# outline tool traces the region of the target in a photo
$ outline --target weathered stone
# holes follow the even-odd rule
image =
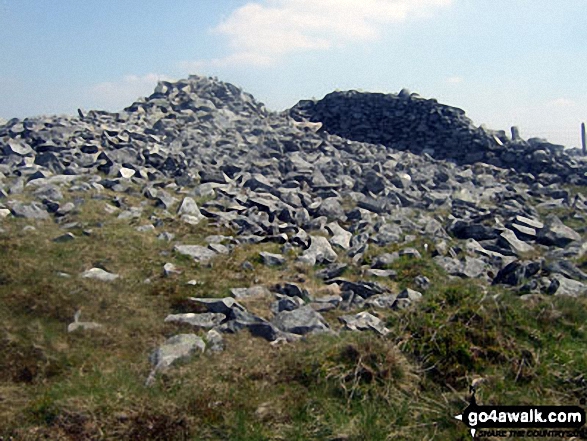
[[[214,313],[224,314],[228,317],[233,318],[233,311],[236,310],[244,311],[246,309],[241,305],[233,298],[229,297],[221,298],[200,298],[190,297],[189,300],[194,303],[204,308],[207,312]]]
[[[285,264],[286,260],[284,256],[280,254],[276,254],[267,252],[260,252],[259,254],[264,264],[268,266],[280,266]]]
[[[332,263],[337,259],[337,255],[326,238],[319,236],[311,236],[311,243],[309,248],[299,257],[299,261],[310,265],[314,265],[317,263]]]
[[[294,296],[296,297],[286,297],[281,298],[273,303],[271,306],[271,310],[275,315],[283,311],[292,311],[304,305],[304,301],[300,297]]]
[[[533,251],[535,249],[531,246],[518,239],[513,231],[507,229],[502,231],[499,237],[498,243],[507,249],[509,249],[517,255],[519,256]]]
[[[350,242],[353,234],[349,232],[339,226],[337,222],[333,222],[326,225],[326,227],[332,236],[329,241],[333,246],[337,246],[347,251],[350,247]]]
[[[325,280],[330,280],[335,278],[341,276],[348,267],[348,264],[338,263],[333,264],[329,265],[325,268],[316,272],[316,277]]]
[[[197,245],[177,245],[174,247],[174,251],[182,255],[188,256],[194,259],[194,261],[201,263],[205,263],[216,256],[215,252],[205,247]]]
[[[408,299],[413,302],[418,301],[422,298],[422,294],[420,292],[413,290],[409,288],[406,288],[398,294],[397,299]]]
[[[183,323],[188,324],[197,328],[213,328],[217,326],[221,323],[226,319],[226,315],[219,313],[201,313],[197,314],[193,313],[173,314],[169,315],[165,318],[165,322]]]
[[[546,220],[544,227],[538,233],[537,240],[541,243],[550,246],[564,247],[572,242],[581,240],[581,236],[577,232],[563,224],[557,216],[549,215]]]
[[[206,339],[206,346],[207,350],[214,352],[223,352],[225,345],[223,336],[219,332],[214,329],[210,329],[206,334],[205,341]]]
[[[587,286],[581,282],[570,279],[560,275],[555,275],[551,282],[551,283],[547,290],[549,294],[553,294],[559,296],[564,296],[575,297],[582,296],[587,294]]]
[[[247,288],[231,288],[231,292],[234,297],[238,299],[245,298],[255,297],[266,296],[271,294],[269,290],[263,286],[257,285]]]
[[[12,214],[16,217],[20,217],[28,219],[44,220],[49,218],[49,214],[45,208],[41,204],[34,202],[27,204],[16,202],[11,207]]]
[[[198,336],[194,334],[179,334],[168,339],[150,355],[150,361],[156,370],[162,370],[170,366],[180,360],[186,359],[191,357],[198,352],[204,352],[206,346],[204,341]]]
[[[76,237],[74,234],[70,233],[66,233],[66,234],[59,236],[53,239],[53,242],[60,243],[64,243],[72,241],[76,239]]]
[[[81,274],[81,278],[86,278],[91,279],[98,280],[106,282],[111,282],[121,277],[117,274],[110,273],[100,268],[92,268]]]
[[[272,322],[276,327],[285,332],[304,335],[310,333],[316,333],[329,331],[328,325],[321,315],[315,311],[309,306],[305,306],[291,311],[283,311],[276,315],[272,321]]]
[[[175,264],[169,262],[164,265],[163,269],[163,273],[165,277],[170,277],[174,275],[181,274],[181,270],[179,270]]]
[[[397,277],[397,272],[393,270],[373,269],[368,269],[365,274],[368,276],[376,277],[387,278],[393,279]]]
[[[391,309],[398,295],[392,294],[382,294],[380,295],[375,295],[369,298],[365,302],[365,306],[370,306],[375,308],[386,309]]]
[[[197,204],[192,197],[185,197],[182,202],[177,212],[180,217],[186,222],[192,225],[197,225],[204,217],[201,212]]]
[[[354,331],[373,330],[382,335],[387,335],[390,331],[384,326],[382,321],[377,317],[365,311],[364,311],[354,315],[347,315],[339,317],[339,320],[344,324],[347,329]]]

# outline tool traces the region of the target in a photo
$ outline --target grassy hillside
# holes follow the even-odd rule
[[[421,301],[406,311],[374,310],[391,331],[387,336],[341,330],[338,334],[309,336],[298,342],[273,345],[246,332],[225,336],[225,351],[205,353],[162,372],[151,387],[144,386],[151,367],[147,356],[165,339],[180,332],[193,332],[192,328],[163,322],[167,314],[194,310],[187,297],[225,297],[231,288],[291,281],[308,288],[313,295],[330,291],[311,269],[295,263],[295,252],[291,252],[284,267],[266,268],[257,256],[260,251],[278,251],[278,244],[241,246],[228,256],[219,256],[208,265],[199,265],[173,252],[173,243],[203,244],[206,235],[230,233],[204,221],[194,228],[148,204],[139,220],[121,220],[103,208],[114,195],[104,191],[100,196],[69,194],[68,199],[84,198],[70,220],[74,241],[54,242],[66,231],[52,221],[29,221],[9,217],[0,222],[0,392],[0,439],[96,440],[100,439],[219,440],[471,440],[467,427],[452,417],[466,408],[470,383],[482,377],[477,399],[484,404],[577,404],[587,396],[587,299],[541,296],[523,300],[516,293],[477,282],[449,278],[432,260],[421,242],[412,243],[424,256],[418,260],[403,258],[389,266],[399,273],[395,281],[384,282],[395,291],[413,285],[414,276],[425,275],[433,282]],[[96,265],[121,276],[112,283],[80,278],[81,273]],[[79,309],[82,320],[101,323],[100,329],[67,333],[67,327]],[[243,302],[252,312],[268,317],[271,299],[262,297]],[[136,231],[152,215],[165,225],[153,231]],[[334,330],[342,328],[336,317],[345,313],[335,310],[324,314]],[[163,264],[173,262],[182,273],[164,278]],[[162,230],[176,234],[174,243],[156,239]],[[343,277],[357,280],[361,269],[351,267]],[[252,272],[241,268],[244,261],[252,262]],[[128,195],[127,203],[140,203]]]

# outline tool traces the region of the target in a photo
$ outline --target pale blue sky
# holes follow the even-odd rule
[[[150,94],[159,79],[179,79],[192,73],[214,75],[244,88],[273,110],[281,110],[304,98],[320,98],[332,90],[360,89],[365,91],[398,92],[403,86],[426,97],[463,108],[477,124],[485,123],[489,128],[509,130],[510,125],[518,124],[524,137],[539,136],[570,146],[579,146],[579,123],[587,120],[587,0],[172,0],[0,0],[0,118],[23,117],[46,113],[75,113],[76,108],[118,110],[130,104],[136,97]]]

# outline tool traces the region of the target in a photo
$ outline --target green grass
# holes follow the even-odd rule
[[[405,311],[375,311],[391,331],[385,339],[369,332],[311,336],[294,344],[272,345],[245,332],[226,336],[225,352],[199,355],[160,374],[151,388],[143,385],[151,369],[147,355],[170,335],[191,330],[162,322],[168,313],[194,310],[187,296],[216,297],[228,296],[231,288],[261,284],[270,286],[287,281],[299,283],[314,293],[325,287],[310,268],[297,264],[295,252],[287,256],[286,266],[268,269],[258,261],[259,251],[280,252],[277,244],[246,245],[203,266],[172,252],[174,243],[203,244],[207,234],[234,234],[204,221],[196,228],[164,216],[160,210],[148,205],[140,221],[120,221],[103,211],[104,201],[84,196],[85,202],[72,219],[81,223],[74,241],[60,244],[51,241],[63,232],[51,221],[36,223],[36,232],[22,232],[27,222],[21,219],[5,219],[0,244],[6,258],[0,259],[0,438],[76,440],[80,439],[243,440],[380,440],[471,439],[466,427],[452,418],[467,406],[468,388],[474,378],[483,378],[478,394],[478,402],[501,404],[576,404],[587,395],[584,377],[587,367],[587,300],[548,297],[526,302],[512,293],[478,282],[449,278],[424,251],[424,241],[412,243],[423,255],[422,259],[401,258],[389,266],[399,274],[395,281],[380,281],[395,292],[406,287],[414,288],[414,276],[425,275],[432,281],[422,300]],[[80,279],[80,273],[98,265],[122,276],[112,284]],[[103,329],[67,334],[67,326],[80,308],[83,320],[101,322]],[[153,214],[165,222],[156,232],[138,233],[135,228]],[[270,297],[244,301],[250,310],[267,316]],[[399,243],[383,248],[371,246],[366,256],[367,262],[378,254],[399,249]],[[162,275],[164,263],[173,262],[183,273],[167,278]],[[361,279],[361,269],[352,265],[343,276],[353,280]],[[162,231],[174,232],[177,239],[170,243],[155,238]],[[338,312],[325,314],[336,330]],[[129,194],[127,203],[137,206],[141,200]],[[253,271],[242,270],[244,260],[253,263]],[[185,285],[191,278],[202,282],[196,286]]]

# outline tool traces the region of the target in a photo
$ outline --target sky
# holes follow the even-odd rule
[[[158,80],[178,80],[192,74],[214,76],[243,88],[272,110],[284,110],[301,99],[320,98],[331,91],[353,89],[371,92],[397,93],[403,88],[465,110],[475,124],[509,132],[511,126],[518,125],[524,138],[539,137],[571,147],[580,145],[580,123],[587,120],[587,0],[168,0],[0,0],[0,119],[48,114],[75,114],[77,108],[119,111],[140,97],[151,94]]]

